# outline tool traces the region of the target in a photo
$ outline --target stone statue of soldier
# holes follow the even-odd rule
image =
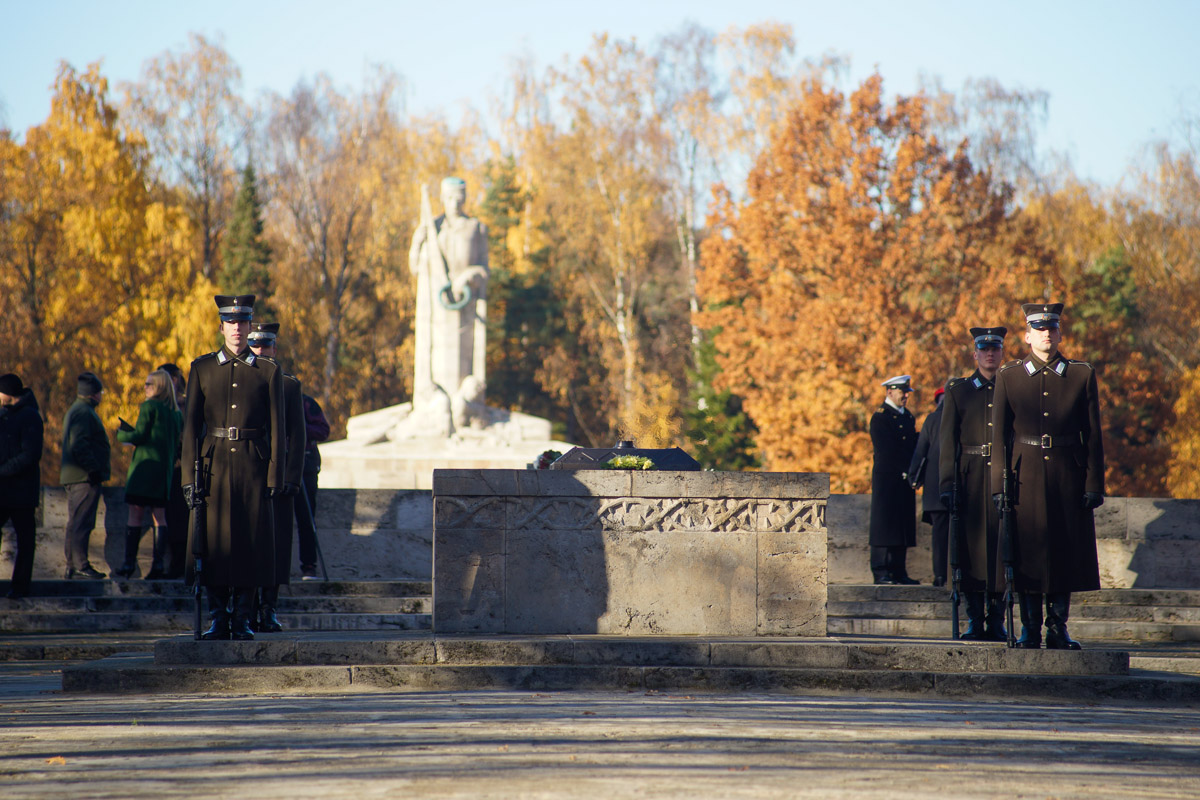
[[[413,411],[404,424],[427,435],[447,436],[471,423],[474,413],[484,408],[486,332],[486,290],[488,278],[488,242],[486,226],[463,212],[467,190],[463,180],[449,176],[440,183],[443,214],[433,218],[426,188],[422,186],[422,215],[410,246],[409,269],[417,279]]]

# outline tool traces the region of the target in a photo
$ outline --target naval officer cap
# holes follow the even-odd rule
[[[1042,330],[1059,328],[1061,314],[1064,307],[1062,303],[1027,303],[1022,306],[1022,311],[1026,318],[1027,325],[1035,329]]]
[[[276,322],[269,323],[253,323],[247,338],[250,345],[257,347],[268,347],[274,345],[277,339],[280,324]]]
[[[898,389],[904,392],[910,392],[914,391],[911,385],[911,375],[901,375],[892,377],[881,383],[886,389]]]
[[[996,327],[986,328],[976,327],[970,329],[970,333],[974,340],[975,349],[980,350],[1003,347],[1003,340],[1007,333],[1007,328],[1003,327]]]
[[[219,317],[222,322],[230,322],[251,321],[253,314],[253,308],[255,300],[255,294],[233,296],[217,295],[214,300],[218,308]]]

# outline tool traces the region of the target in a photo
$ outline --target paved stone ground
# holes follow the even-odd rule
[[[696,695],[608,692],[441,692],[413,694],[129,696],[63,695],[55,662],[0,663],[0,796],[7,798],[162,798],[166,796],[256,798],[522,797],[855,798],[1194,798],[1200,795],[1200,710],[1127,706],[1071,706],[761,695]]]

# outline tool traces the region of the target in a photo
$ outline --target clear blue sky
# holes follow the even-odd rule
[[[946,88],[959,89],[967,78],[993,77],[1009,88],[1044,89],[1050,93],[1049,119],[1041,135],[1042,146],[1067,154],[1081,177],[1113,185],[1148,142],[1173,136],[1172,126],[1186,110],[1200,117],[1200,0],[986,2],[915,0],[816,2],[773,0],[652,0],[433,2],[227,0],[112,0],[0,0],[0,119],[20,135],[48,115],[51,83],[59,59],[81,68],[98,59],[113,85],[137,77],[146,58],[185,46],[189,31],[220,38],[243,72],[243,95],[252,100],[262,89],[285,93],[300,79],[324,71],[344,86],[359,86],[365,63],[388,63],[406,78],[410,113],[442,112],[453,120],[467,100],[486,115],[489,94],[501,88],[511,57],[530,53],[542,66],[584,52],[593,33],[605,32],[646,42],[691,20],[716,30],[770,20],[792,23],[801,55],[814,56],[834,51],[851,57],[853,79],[878,67],[890,92],[913,91],[920,75],[940,76]]]

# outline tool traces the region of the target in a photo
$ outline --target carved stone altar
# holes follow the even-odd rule
[[[826,505],[829,494],[828,474],[762,473],[495,470],[483,471],[438,470],[434,477],[434,630],[440,633],[471,632],[558,634],[673,635],[696,634],[735,636],[826,635]]]
[[[569,450],[570,444],[552,441],[549,420],[491,407],[484,404],[488,259],[486,226],[465,214],[466,186],[459,178],[445,178],[440,186],[444,214],[433,218],[427,190],[422,186],[422,214],[410,247],[409,266],[416,283],[414,379],[412,401],[351,418],[347,427],[347,439],[322,445],[321,487],[430,489],[434,468],[523,468],[546,450]]]

